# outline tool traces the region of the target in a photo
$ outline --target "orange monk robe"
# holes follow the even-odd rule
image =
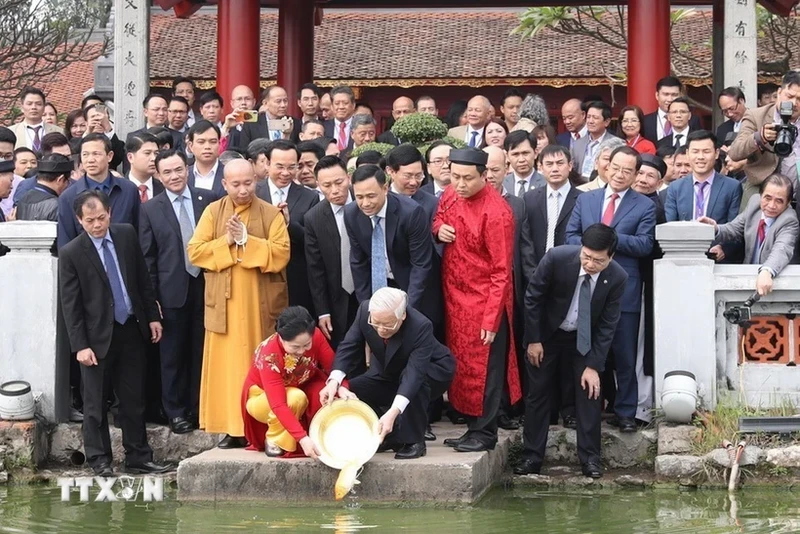
[[[290,256],[289,236],[284,218],[276,207],[257,198],[246,206],[236,206],[228,196],[210,205],[204,212],[188,245],[189,260],[195,265],[205,270],[205,338],[200,397],[200,428],[208,432],[245,436],[240,403],[241,386],[250,368],[255,348],[273,333],[277,315],[289,304],[285,270]],[[228,245],[225,225],[235,211],[247,229],[248,239],[244,246]]]

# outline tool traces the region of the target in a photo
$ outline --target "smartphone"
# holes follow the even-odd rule
[[[241,110],[237,112],[237,122],[257,122],[258,118],[258,110]]]
[[[708,251],[705,254],[708,259],[715,261],[717,261],[717,253]]]
[[[269,130],[275,130],[283,132],[288,130],[292,127],[291,120],[292,119],[284,118],[285,119],[269,120],[268,125]]]

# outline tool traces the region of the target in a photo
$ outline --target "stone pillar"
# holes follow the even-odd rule
[[[712,410],[716,403],[716,345],[715,338],[716,326],[714,296],[714,262],[706,258],[705,254],[714,238],[714,230],[712,226],[691,221],[666,223],[656,227],[656,238],[664,253],[664,258],[654,262],[655,366],[655,407],[660,407],[664,376],[668,371],[683,370],[692,372],[697,380],[701,406]]]
[[[0,241],[12,250],[0,260],[0,280],[4,280],[3,289],[3,304],[0,308],[0,367],[0,382],[19,379],[30,383],[35,396],[41,395],[37,403],[37,411],[49,421],[64,420],[68,414],[69,402],[68,394],[69,376],[68,361],[57,361],[56,353],[57,259],[49,252],[56,237],[56,224],[52,222],[36,221],[19,221],[0,224]]]
[[[146,0],[114,0],[115,19],[114,26],[114,102],[115,132],[120,139],[124,141],[129,133],[143,127],[145,123],[142,102],[150,90],[149,83],[149,46],[150,2]]]
[[[738,86],[743,92],[749,107],[755,107],[757,96],[757,35],[756,8],[757,0],[725,0],[724,25],[724,81],[725,87]]]
[[[627,103],[640,106],[645,113],[656,111],[657,102],[654,97],[656,84],[659,79],[670,74],[670,0],[628,0],[628,17],[627,78],[628,84]]]

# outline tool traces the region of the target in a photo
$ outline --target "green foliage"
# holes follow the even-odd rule
[[[405,142],[417,145],[426,144],[446,136],[448,131],[447,127],[443,122],[433,115],[422,113],[414,113],[401,118],[396,121],[391,130],[394,135]]]
[[[379,152],[382,156],[386,156],[386,155],[393,147],[393,145],[385,143],[371,142],[356,148],[351,152],[350,157],[357,157],[364,153],[364,152],[374,150]]]
[[[564,21],[571,20],[576,16],[576,9],[572,7],[538,7],[536,8],[528,8],[525,12],[520,15],[520,24],[510,32],[512,35],[519,34],[522,40],[533,37],[546,28],[556,28],[561,25]]]

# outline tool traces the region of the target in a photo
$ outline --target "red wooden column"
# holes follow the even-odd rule
[[[299,112],[296,102],[296,93],[303,84],[313,81],[314,39],[314,0],[280,0],[279,7],[278,64],[278,84],[287,90],[289,101],[289,115],[298,116]]]
[[[217,77],[216,90],[224,98],[226,111],[231,111],[230,101],[232,89],[238,85],[248,85],[259,99],[260,60],[260,0],[218,0],[218,14]]]
[[[627,54],[628,80],[627,103],[639,105],[646,114],[656,110],[657,104],[654,96],[656,83],[661,78],[670,74],[670,0],[628,0],[628,49]]]

